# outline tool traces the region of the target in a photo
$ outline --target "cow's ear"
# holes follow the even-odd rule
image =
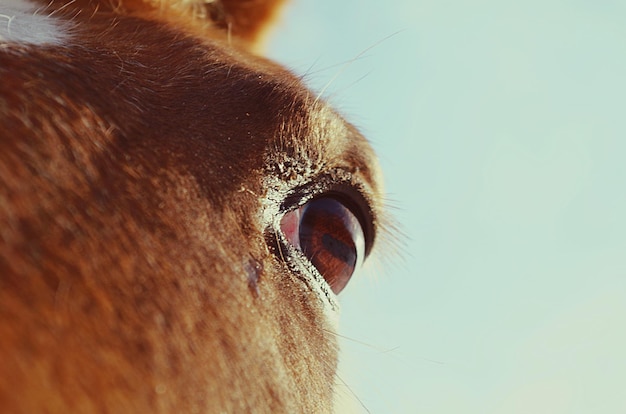
[[[192,24],[189,28],[193,27],[193,23],[200,23],[200,27],[208,27],[222,32],[223,38],[254,51],[261,50],[268,30],[275,21],[287,0],[71,0],[68,4],[67,0],[40,0],[61,5],[63,9],[72,3],[74,8],[99,10],[110,9],[117,13],[136,15],[163,20],[170,21],[177,25],[183,25]],[[217,38],[214,31],[209,37]]]
[[[252,48],[257,50],[262,46],[268,28],[271,27],[287,0],[217,0],[211,1],[201,0],[206,13],[206,18],[210,19],[215,26],[223,30],[227,31],[228,35],[241,40]]]

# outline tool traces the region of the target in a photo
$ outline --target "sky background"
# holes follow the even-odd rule
[[[402,233],[399,258],[388,245],[378,251],[379,264],[355,279],[341,295],[343,348],[340,377],[351,388],[339,387],[346,399],[341,412],[370,413],[495,414],[626,413],[626,3],[622,0],[475,0],[394,0],[294,0],[270,44],[269,55],[306,77],[309,86],[320,92],[370,139],[381,159],[388,196],[387,203]]]

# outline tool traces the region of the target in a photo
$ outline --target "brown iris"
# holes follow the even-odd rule
[[[299,248],[325,279],[334,293],[338,294],[346,285],[362,260],[364,251],[364,242],[363,233],[359,221],[352,212],[339,201],[329,197],[322,197],[312,200],[298,209],[286,214],[281,223],[281,227],[287,238],[295,247]]]

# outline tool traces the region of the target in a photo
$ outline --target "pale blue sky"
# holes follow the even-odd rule
[[[626,322],[626,2],[615,0],[435,1],[295,0],[271,43],[270,54],[299,73],[309,72],[308,83],[319,91],[332,80],[324,95],[371,139],[381,158],[392,211],[406,236],[404,260],[375,270],[353,282],[340,297],[343,304],[342,334],[366,344],[345,341],[341,375],[372,413],[555,414],[626,413]],[[358,57],[348,68],[341,65]],[[355,412],[367,412],[355,404]]]

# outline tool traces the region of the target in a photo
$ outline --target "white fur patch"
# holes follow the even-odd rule
[[[67,35],[66,26],[63,21],[52,16],[43,14],[36,5],[26,0],[0,0],[0,45],[4,43],[30,44],[39,45],[51,45],[60,44]]]

